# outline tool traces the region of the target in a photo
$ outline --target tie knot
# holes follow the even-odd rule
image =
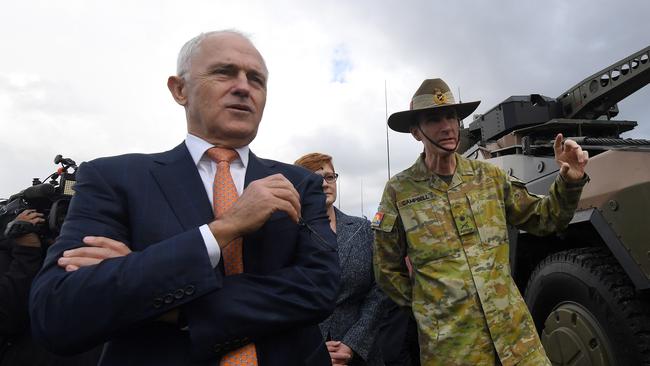
[[[226,148],[213,147],[207,150],[207,154],[211,159],[217,163],[222,162],[226,162],[230,163],[236,159],[238,155],[236,151],[232,149]]]

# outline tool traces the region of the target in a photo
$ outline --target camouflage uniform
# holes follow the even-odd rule
[[[541,345],[533,321],[509,271],[509,251],[506,225],[510,224],[537,235],[546,235],[565,227],[572,217],[584,183],[568,185],[559,175],[546,197],[529,194],[523,183],[510,178],[500,169],[488,163],[465,159],[456,153],[456,171],[449,185],[428,171],[422,154],[413,166],[390,179],[386,185],[380,206],[372,225],[376,232],[374,256],[374,269],[377,283],[398,305],[411,307],[418,324],[422,365],[493,365],[499,362],[504,365],[550,365]],[[408,254],[413,266],[413,275],[410,279],[403,259]]]

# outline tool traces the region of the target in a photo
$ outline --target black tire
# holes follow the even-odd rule
[[[580,248],[553,254],[543,260],[532,273],[526,288],[525,298],[545,347],[547,354],[554,365],[616,365],[621,366],[650,365],[650,307],[648,301],[641,298],[619,264],[605,248]]]

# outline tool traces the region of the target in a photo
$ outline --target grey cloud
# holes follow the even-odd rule
[[[80,89],[73,83],[68,83],[58,80],[56,81],[45,79],[39,75],[23,76],[26,80],[22,82],[12,82],[10,77],[4,75],[0,75],[0,92],[9,98],[14,109],[19,112],[24,111],[29,113],[39,111],[49,115],[61,115],[65,116],[74,115],[82,115],[86,116],[105,112],[102,104]]]
[[[568,3],[563,1],[529,2],[512,1],[500,2],[461,1],[442,4],[433,2],[383,3],[384,7],[377,7],[375,2],[356,2],[351,5],[356,12],[355,16],[362,17],[371,24],[378,37],[383,37],[385,64],[398,68],[406,66],[420,71],[421,78],[439,76],[462,88],[464,99],[483,99],[478,111],[483,113],[510,95],[537,93],[556,97],[579,81],[627,55],[648,45],[648,39],[641,31],[646,28],[647,16],[650,11],[650,3],[643,1],[623,1],[613,5],[610,1],[584,1]],[[638,116],[650,116],[650,103],[646,103],[646,108],[639,111]],[[638,91],[646,101],[650,97],[650,90]]]
[[[183,137],[183,112],[170,98],[163,83],[168,72],[173,72],[176,53],[183,41],[203,30],[232,26],[253,34],[271,69],[269,103],[254,150],[262,156],[291,162],[304,153],[316,150],[332,154],[342,175],[342,207],[358,215],[362,179],[365,213],[372,214],[386,179],[386,140],[383,80],[388,82],[388,114],[407,108],[411,95],[424,77],[443,77],[457,94],[460,86],[463,101],[483,100],[477,112],[484,112],[511,95],[537,93],[555,97],[589,75],[635,51],[648,46],[647,25],[650,3],[640,0],[613,3],[599,0],[525,2],[512,0],[497,2],[475,1],[434,2],[428,1],[392,2],[387,0],[272,2],[244,0],[225,4],[202,4],[204,10],[193,19],[169,29],[168,24],[177,19],[177,6],[149,2],[136,5],[117,2],[96,7],[77,4],[78,9],[60,9],[52,4],[46,12],[29,0],[14,5],[13,12],[33,18],[25,34],[14,34],[9,30],[21,28],[17,18],[0,26],[4,46],[13,51],[0,61],[2,73],[34,71],[40,78],[27,88],[9,84],[9,79],[0,77],[0,102],[11,101],[9,106],[0,104],[3,132],[0,154],[11,157],[13,166],[21,166],[10,185],[9,179],[0,182],[0,196],[24,185],[35,172],[47,172],[52,168],[51,159],[64,148],[78,160],[131,151],[159,151],[174,145]],[[650,138],[650,88],[645,88],[619,104],[621,119],[638,120],[640,125],[629,137]],[[409,136],[390,132],[392,174],[411,165],[422,147]],[[345,84],[331,83],[331,49],[345,44],[345,62],[355,66],[345,72]],[[23,138],[28,132],[43,135],[28,150],[17,148],[15,134]],[[52,148],[51,132],[74,131]],[[77,29],[91,29],[87,35]],[[61,24],[53,27],[50,18]]]
[[[345,4],[346,12],[341,15],[342,28],[332,31],[332,36],[346,42],[355,64],[365,64],[360,58],[371,59],[393,77],[389,81],[389,112],[406,109],[410,97],[422,79],[429,77],[444,77],[456,93],[461,87],[463,100],[482,100],[477,113],[485,112],[511,95],[541,94],[556,97],[586,77],[635,51],[647,46],[648,39],[639,32],[646,27],[646,14],[650,13],[650,3],[639,1],[624,1],[613,6],[606,1],[582,1],[569,3],[561,1],[533,2],[508,1],[499,3],[470,1],[444,3],[420,2],[395,3],[391,2],[363,1]],[[373,121],[362,121],[369,110],[368,105],[342,107],[350,117],[359,119],[345,131],[320,130],[311,137],[291,139],[298,151],[318,148],[335,156],[345,156],[337,161],[337,168],[352,172],[347,184],[343,183],[343,196],[352,207],[359,207],[359,197],[347,197],[345,190],[359,193],[360,179],[364,181],[364,202],[370,202],[373,189],[381,189],[386,178],[385,131],[378,127],[377,110]],[[618,104],[621,112],[617,119],[639,120],[639,128],[629,133],[629,137],[650,138],[650,88],[646,88]],[[409,166],[422,148],[407,136],[399,136],[391,132],[391,169],[393,174]],[[363,19],[364,32],[369,39],[361,39],[355,34],[359,23],[356,19]],[[374,109],[384,101],[376,98],[382,92],[374,91]]]

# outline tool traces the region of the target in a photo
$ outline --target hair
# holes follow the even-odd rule
[[[310,153],[305,155],[304,155],[295,161],[294,164],[295,165],[303,167],[313,172],[317,171],[327,164],[329,164],[333,167],[332,161],[332,157],[329,155],[318,153]]]
[[[191,65],[191,59],[194,54],[199,48],[202,41],[209,36],[225,34],[231,34],[240,36],[248,41],[252,44],[250,37],[246,34],[237,30],[231,29],[226,30],[212,31],[209,32],[201,33],[188,41],[182,46],[177,59],[177,76],[183,77],[189,70]],[[262,57],[262,61],[264,64],[264,60]]]

